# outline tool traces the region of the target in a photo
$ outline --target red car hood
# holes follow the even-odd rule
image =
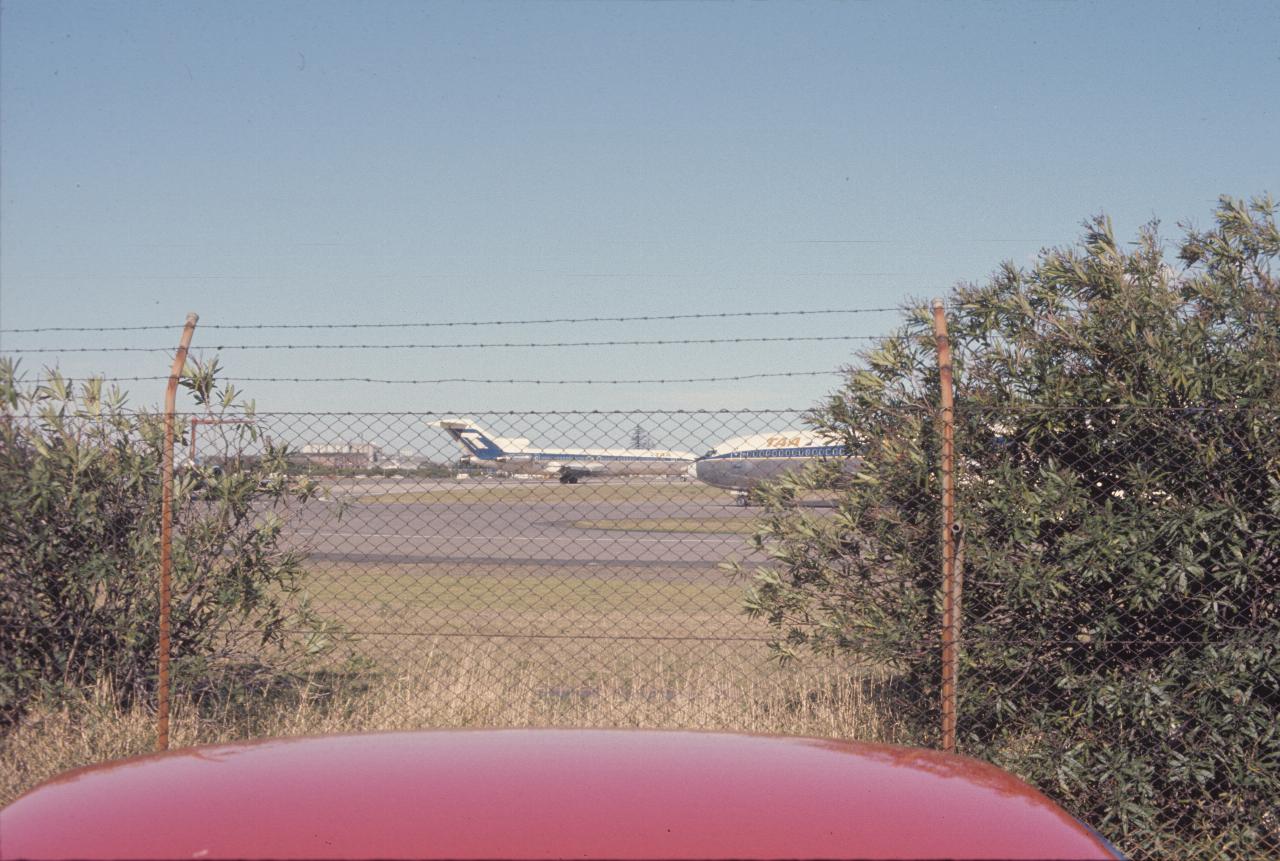
[[[682,732],[595,730],[461,730],[282,739],[181,750],[74,770],[40,785],[0,812],[0,856],[101,858],[690,857],[996,857],[1114,858],[1106,843],[1040,793],[1000,769],[974,760],[918,749],[813,739]]]

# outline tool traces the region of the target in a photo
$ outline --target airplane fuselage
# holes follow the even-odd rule
[[[484,458],[473,455],[464,456],[464,461],[484,467],[488,466],[512,474],[557,476],[572,484],[586,476],[639,475],[679,475],[686,472],[692,460],[692,454],[655,450],[582,449],[578,450],[516,450],[491,458]]]
[[[763,482],[770,481],[790,472],[797,472],[818,459],[844,459],[846,472],[856,468],[856,460],[849,457],[845,445],[833,443],[807,430],[788,430],[779,432],[746,436],[724,441],[690,468],[690,473],[700,480],[712,486],[734,491],[742,502],[746,493]]]

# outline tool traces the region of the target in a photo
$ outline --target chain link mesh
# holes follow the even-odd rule
[[[727,490],[710,487],[687,474],[693,460],[728,438],[798,426],[796,410],[746,413],[653,413],[469,414],[467,419],[495,440],[528,440],[518,447],[547,453],[531,461],[514,449],[485,464],[433,425],[446,415],[260,416],[263,432],[293,450],[294,472],[315,474],[322,494],[294,515],[288,541],[306,552],[315,607],[341,623],[360,653],[409,688],[432,692],[402,705],[410,722],[481,721],[502,724],[589,724],[761,728],[770,714],[809,710],[815,716],[808,732],[832,731],[849,721],[833,701],[804,705],[817,678],[839,687],[838,662],[819,662],[798,675],[773,663],[765,647],[771,632],[741,611],[742,586],[721,568],[725,561],[764,562],[748,543],[754,512]],[[610,453],[571,459],[574,449],[673,451],[684,458],[656,467],[662,474],[627,474],[648,464],[609,461]],[[617,475],[574,474],[577,467],[619,470]]]

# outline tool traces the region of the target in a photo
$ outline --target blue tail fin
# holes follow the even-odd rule
[[[467,422],[445,420],[434,423],[443,429],[473,457],[480,460],[496,460],[504,456],[505,451],[481,429]]]

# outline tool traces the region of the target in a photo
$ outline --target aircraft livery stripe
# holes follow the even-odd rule
[[[757,458],[799,458],[822,457],[840,457],[846,455],[846,448],[840,444],[832,446],[817,446],[785,448],[762,449],[732,452],[714,455],[710,459]]]
[[[511,453],[517,457],[526,457],[538,460],[584,460],[588,461],[667,462],[692,462],[692,458],[685,457],[615,455],[602,455],[556,452],[535,452],[524,451]]]

